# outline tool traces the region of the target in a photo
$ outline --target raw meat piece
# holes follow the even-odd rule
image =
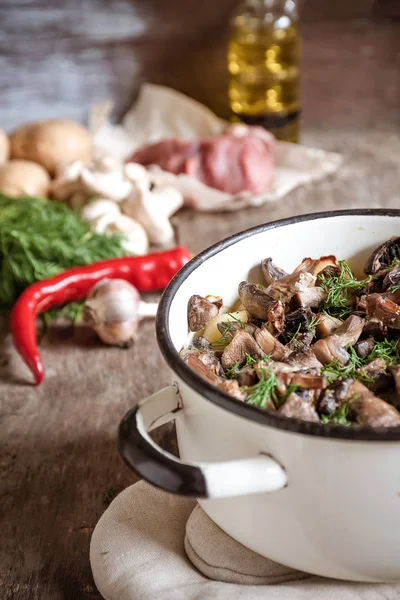
[[[215,189],[232,194],[248,191],[258,193],[270,190],[273,182],[274,166],[274,150],[275,140],[273,136],[260,127],[237,124],[227,127],[221,135],[196,141],[171,138],[144,147],[135,152],[130,160],[145,166],[156,165],[165,170],[176,175],[185,174],[190,176]]]

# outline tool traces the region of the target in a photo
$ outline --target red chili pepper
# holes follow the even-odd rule
[[[11,329],[15,346],[17,350],[33,374],[37,385],[42,382],[44,375],[43,366],[37,345],[36,316],[42,312],[55,306],[64,304],[74,300],[84,299],[93,285],[104,278],[123,279],[130,282],[141,292],[156,291],[164,288],[181,267],[189,261],[191,256],[188,250],[184,247],[177,247],[171,250],[135,257],[128,257],[105,260],[85,266],[68,269],[52,278],[36,282],[24,290],[14,305],[11,315]]]

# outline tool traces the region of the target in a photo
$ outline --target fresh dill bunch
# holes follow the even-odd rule
[[[340,405],[335,411],[328,415],[322,415],[321,418],[322,423],[326,424],[327,423],[333,423],[345,426],[351,425],[351,421],[348,419],[350,411],[350,404],[349,400]]]
[[[61,202],[37,198],[26,198],[12,199],[0,195],[0,308],[9,310],[21,292],[28,286],[38,280],[49,278],[66,269],[77,266],[86,265],[104,259],[123,256],[127,254],[123,247],[123,236],[119,235],[106,236],[92,232],[88,223],[84,222],[77,213]]]
[[[355,278],[347,262],[343,260],[338,261],[340,271],[338,274],[326,275],[323,274],[319,276],[319,285],[328,294],[324,304],[324,308],[328,313],[340,318],[344,318],[353,312],[353,307],[348,304],[353,294],[361,293],[364,288],[366,283],[371,280],[371,276],[365,280],[361,281]]]

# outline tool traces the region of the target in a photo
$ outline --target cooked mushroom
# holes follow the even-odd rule
[[[279,410],[280,413],[288,417],[296,418],[307,421],[315,422],[319,422],[320,419],[314,407],[311,403],[304,400],[302,396],[296,393],[291,393],[283,405]]]
[[[262,328],[257,330],[254,335],[255,340],[262,349],[266,354],[270,354],[274,360],[281,360],[289,353],[288,349],[271,334],[266,328]]]
[[[291,378],[290,385],[295,385],[300,388],[309,389],[325,389],[327,386],[327,381],[325,377],[321,375],[316,375],[308,373],[303,373],[295,372]]]
[[[318,313],[317,318],[316,333],[319,338],[325,338],[334,333],[336,329],[342,325],[343,321],[339,319],[329,315],[325,313]]]
[[[295,294],[292,299],[292,304],[295,306],[307,308],[319,308],[327,298],[326,292],[320,287],[310,287],[305,289],[301,292]]]
[[[387,336],[388,332],[387,326],[382,323],[379,319],[367,317],[364,324],[363,333],[365,335],[374,337],[378,340],[383,339]]]
[[[309,287],[314,285],[316,280],[314,276],[307,272],[299,271],[301,272],[296,272],[281,278],[272,283],[266,290],[269,295],[270,296],[275,299],[279,299],[286,304],[295,294],[300,293],[307,289]]]
[[[319,259],[305,258],[303,260],[294,270],[294,272],[305,271],[316,277],[326,269],[328,269],[332,272],[336,272],[340,270],[336,257],[332,255],[320,257]]]
[[[224,350],[221,358],[221,362],[224,369],[229,369],[237,364],[241,365],[245,362],[247,353],[256,360],[263,358],[265,354],[256,341],[250,334],[243,330],[239,330],[235,334],[231,341]]]
[[[387,273],[383,280],[382,285],[382,289],[385,291],[389,289],[392,286],[400,283],[400,265],[397,265]]]
[[[370,354],[374,346],[374,341],[372,337],[368,337],[368,338],[361,340],[358,341],[354,346],[354,348],[357,354],[360,358],[364,358]]]
[[[250,323],[243,323],[228,321],[222,321],[216,325],[221,334],[226,339],[230,341],[238,330],[243,330],[252,335],[256,332],[258,328],[254,324]]]
[[[359,368],[357,372],[364,381],[370,390],[378,391],[389,387],[393,381],[391,375],[387,373],[387,362],[380,358],[378,358]]]
[[[186,362],[190,356],[196,356],[203,364],[217,375],[223,377],[224,373],[221,363],[214,352],[208,349],[204,350],[198,350],[194,348],[186,349],[180,353],[183,358]]]
[[[356,381],[350,386],[349,393],[349,402],[351,411],[356,417],[357,423],[361,425],[367,425],[375,427],[391,427],[400,425],[400,413],[392,406],[378,397],[360,382]]]
[[[368,318],[374,318],[376,319],[386,326],[393,329],[400,329],[400,306],[398,305],[389,298],[379,294],[372,294],[366,298],[367,312]]]
[[[324,391],[319,399],[318,408],[318,413],[328,415],[333,413],[347,398],[350,386],[354,382],[350,377],[343,380],[336,380],[329,385]]]
[[[204,364],[201,359],[197,354],[193,353],[186,357],[185,356],[185,361],[189,367],[195,371],[199,375],[210,383],[219,386],[222,381],[221,377],[216,374],[214,370]]]
[[[229,380],[225,380],[219,385],[219,389],[228,394],[234,397],[239,400],[244,401],[246,397],[246,393],[242,390],[241,390],[239,386],[238,381],[233,379]]]
[[[261,262],[261,266],[264,277],[267,284],[270,285],[276,281],[288,275],[286,272],[278,267],[273,263],[272,258],[266,258]]]
[[[194,332],[199,331],[205,327],[210,320],[218,315],[219,309],[216,304],[210,302],[201,296],[199,295],[194,295],[189,299],[188,306],[188,319],[189,329]]]
[[[322,365],[315,353],[313,348],[304,348],[298,351],[293,352],[287,357],[286,362],[289,365],[295,370],[302,370],[317,369],[318,373]]]
[[[206,298],[205,299],[214,304],[220,309],[223,305],[223,300],[220,296],[208,295],[204,297]]]
[[[318,359],[325,364],[337,360],[341,365],[346,364],[349,360],[348,354],[345,350],[346,347],[354,345],[358,340],[362,332],[364,325],[364,319],[354,315],[350,315],[342,325],[338,327],[334,333],[326,338],[318,340],[312,347]]]
[[[395,258],[400,259],[400,237],[393,237],[379,246],[379,247],[375,249],[365,264],[364,271],[367,274],[374,274],[385,268],[389,267],[393,262]]]
[[[236,377],[238,382],[240,386],[251,386],[256,383],[258,378],[256,372],[252,366],[245,366],[237,372]]]
[[[302,333],[300,332],[294,335],[286,347],[295,352],[305,349],[310,346],[314,338],[314,331],[307,331]]]
[[[253,316],[259,319],[268,320],[271,314],[274,320],[276,320],[284,314],[284,309],[282,303],[278,300],[274,299],[270,295],[253,283],[241,282],[238,289],[240,298],[247,311]]]
[[[290,341],[295,333],[301,331],[305,331],[308,327],[312,320],[314,315],[311,310],[305,308],[301,308],[285,315],[285,326],[284,337],[285,341]]]

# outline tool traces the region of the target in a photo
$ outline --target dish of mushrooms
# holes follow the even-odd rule
[[[200,376],[234,398],[268,411],[277,411],[285,416],[315,422],[382,427],[400,426],[400,236],[386,241],[372,253],[364,268],[366,278],[360,279],[355,277],[346,261],[337,260],[335,256],[326,256],[315,259],[305,258],[290,275],[274,264],[270,257],[262,261],[263,283],[241,282],[238,287],[239,300],[233,308],[225,307],[221,297],[192,295],[188,303],[188,324],[193,336],[189,345],[181,351],[181,358]]]

